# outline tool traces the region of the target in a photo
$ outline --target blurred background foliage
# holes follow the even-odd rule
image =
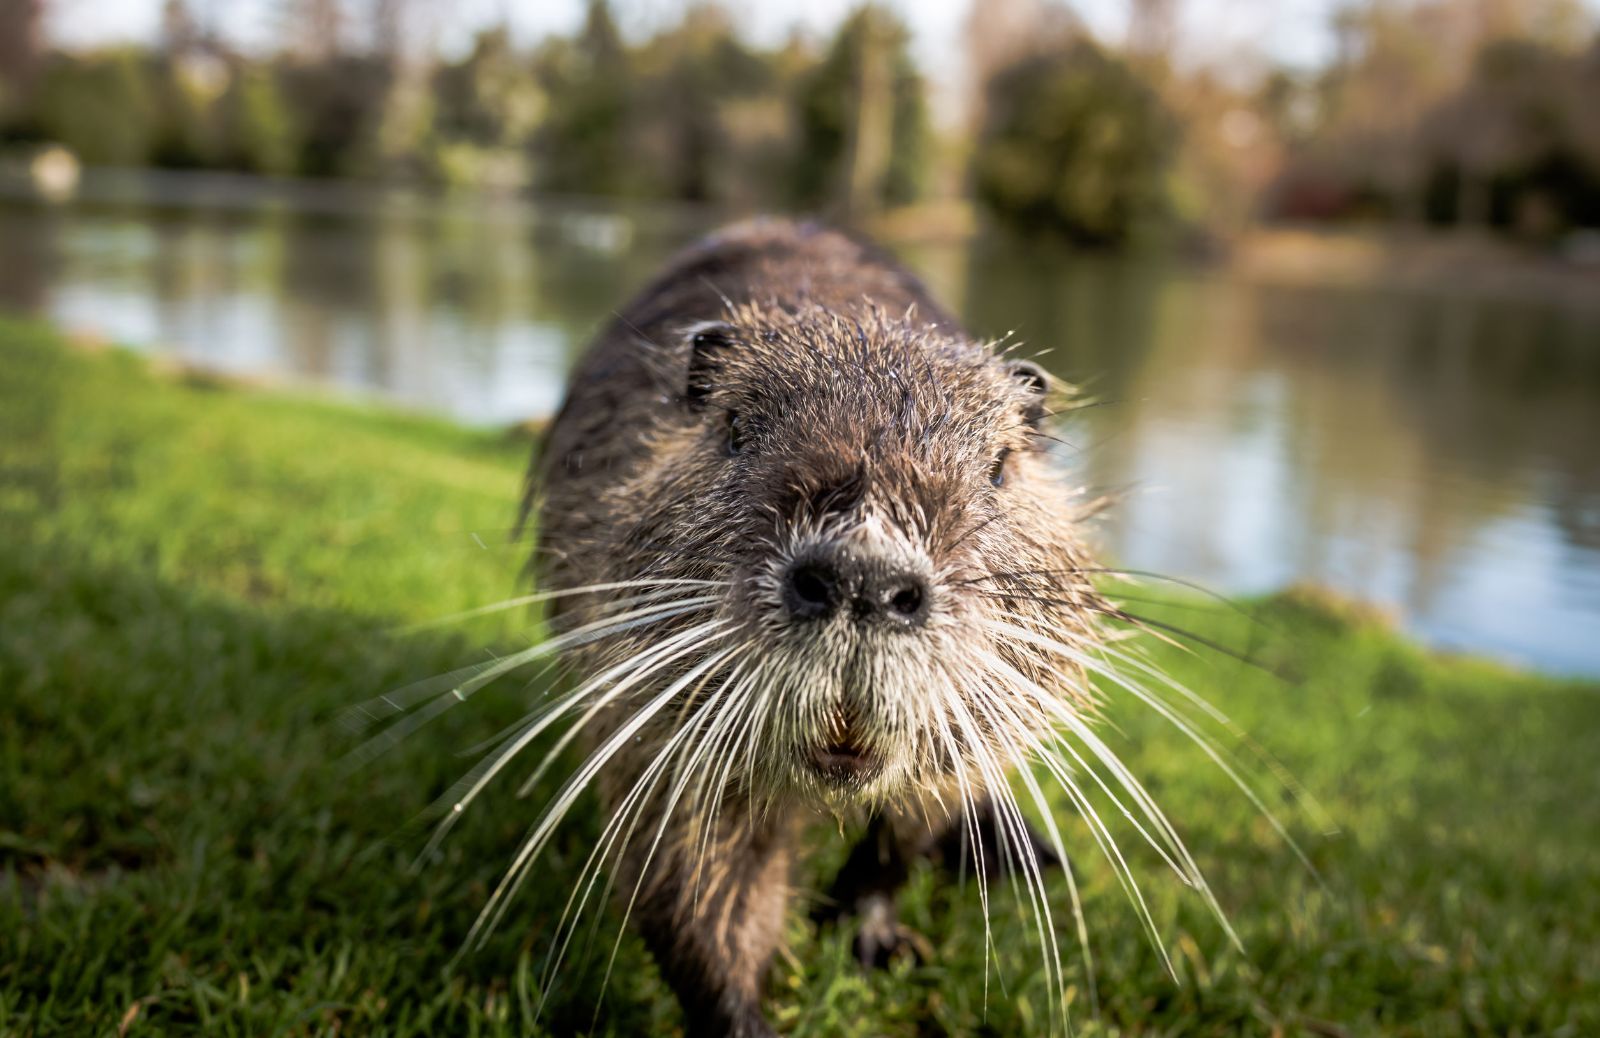
[[[1484,228],[1538,242],[1600,223],[1600,42],[1583,0],[1353,0],[1335,9],[1336,48],[1321,68],[1181,60],[1172,47],[1176,0],[1137,0],[1125,40],[1097,40],[1070,6],[1042,0],[1001,0],[974,6],[949,68],[919,69],[902,16],[882,4],[857,7],[826,40],[798,33],[774,46],[751,42],[724,7],[694,2],[646,33],[631,32],[614,4],[593,0],[575,32],[519,43],[505,24],[482,29],[465,53],[443,54],[425,29],[435,11],[422,0],[293,0],[282,8],[272,46],[241,49],[195,15],[191,0],[166,0],[159,41],[69,53],[49,47],[43,31],[53,0],[0,0],[0,148],[61,143],[87,164],[366,178],[396,183],[812,211],[853,220],[916,203],[959,210],[969,198],[1001,223],[1082,243],[1112,245],[1163,233],[1225,234],[1259,219]],[[929,106],[933,88],[948,88],[943,118]]]
[[[1159,95],[1130,65],[1084,40],[1061,50],[1038,54],[1001,69],[987,82],[984,119],[975,150],[973,171],[976,194],[997,215],[1016,226],[1051,228],[1086,244],[1116,243],[1140,227],[1170,216],[1168,177],[1178,127]]]

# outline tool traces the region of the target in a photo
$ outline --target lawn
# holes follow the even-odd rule
[[[485,949],[457,959],[468,928],[540,804],[512,796],[517,777],[469,811],[436,858],[410,868],[427,835],[412,820],[474,760],[463,753],[522,714],[525,683],[502,681],[376,760],[353,768],[341,707],[536,639],[530,616],[517,610],[413,635],[404,627],[517,594],[522,551],[507,542],[527,440],[381,411],[158,372],[129,354],[71,349],[38,324],[0,322],[0,1035],[673,1034],[678,1013],[637,939],[624,937],[610,984],[601,979],[619,919],[609,913],[545,999],[539,984],[552,923],[600,826],[592,802],[567,828]],[[1315,865],[1316,876],[1202,752],[1138,704],[1111,692],[1109,740],[1177,822],[1244,945],[1237,951],[1205,906],[1118,828],[1178,976],[1170,977],[1081,819],[1058,811],[1083,891],[1094,971],[1062,927],[1075,1035],[1600,1034],[1600,689],[1422,653],[1366,612],[1301,592],[1230,609],[1146,586],[1138,606],[1250,658],[1152,645],[1163,666],[1226,711],[1321,804],[1337,830],[1295,801],[1246,745],[1238,760]],[[1047,988],[1038,944],[1009,896],[994,903],[996,961],[985,971],[978,891],[923,869],[914,875],[903,914],[932,943],[931,957],[864,974],[851,959],[849,926],[817,932],[798,905],[770,979],[767,1013],[787,1035],[1043,1034]],[[794,879],[802,893],[823,887],[846,845],[830,823],[816,827],[817,854]],[[1055,874],[1054,913],[1068,919],[1066,882]]]

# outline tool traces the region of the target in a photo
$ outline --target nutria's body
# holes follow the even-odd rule
[[[947,827],[988,846],[1007,841],[1018,856],[1031,835],[987,799],[1000,776],[1063,718],[1088,713],[1079,663],[1062,646],[1093,645],[1098,602],[1074,528],[1076,501],[1041,455],[1045,376],[973,339],[900,267],[839,232],[761,221],[729,229],[685,251],[598,336],[578,365],[534,471],[529,501],[539,514],[538,574],[543,588],[575,593],[560,599],[557,624],[603,632],[569,653],[590,690],[603,797],[619,822],[615,886],[685,1008],[690,1034],[770,1034],[759,1010],[761,981],[781,931],[798,839],[807,818],[854,811],[872,822],[835,888],[834,903],[863,914],[862,957],[875,960],[895,942],[892,895],[911,855],[937,850]]]

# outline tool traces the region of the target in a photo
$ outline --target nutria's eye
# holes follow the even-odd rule
[[[725,446],[728,454],[733,455],[741,453],[747,444],[748,434],[745,421],[738,413],[730,411],[727,416],[727,422]]]
[[[1011,452],[1011,448],[1005,448],[1000,451],[993,464],[990,471],[990,481],[993,486],[998,487],[1002,486],[1005,481],[1006,464]]]

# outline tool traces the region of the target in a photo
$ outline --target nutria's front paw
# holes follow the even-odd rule
[[[884,969],[895,959],[909,957],[918,963],[926,962],[933,957],[933,946],[926,937],[896,919],[894,902],[886,898],[872,898],[857,904],[860,927],[853,949],[862,968]]]

